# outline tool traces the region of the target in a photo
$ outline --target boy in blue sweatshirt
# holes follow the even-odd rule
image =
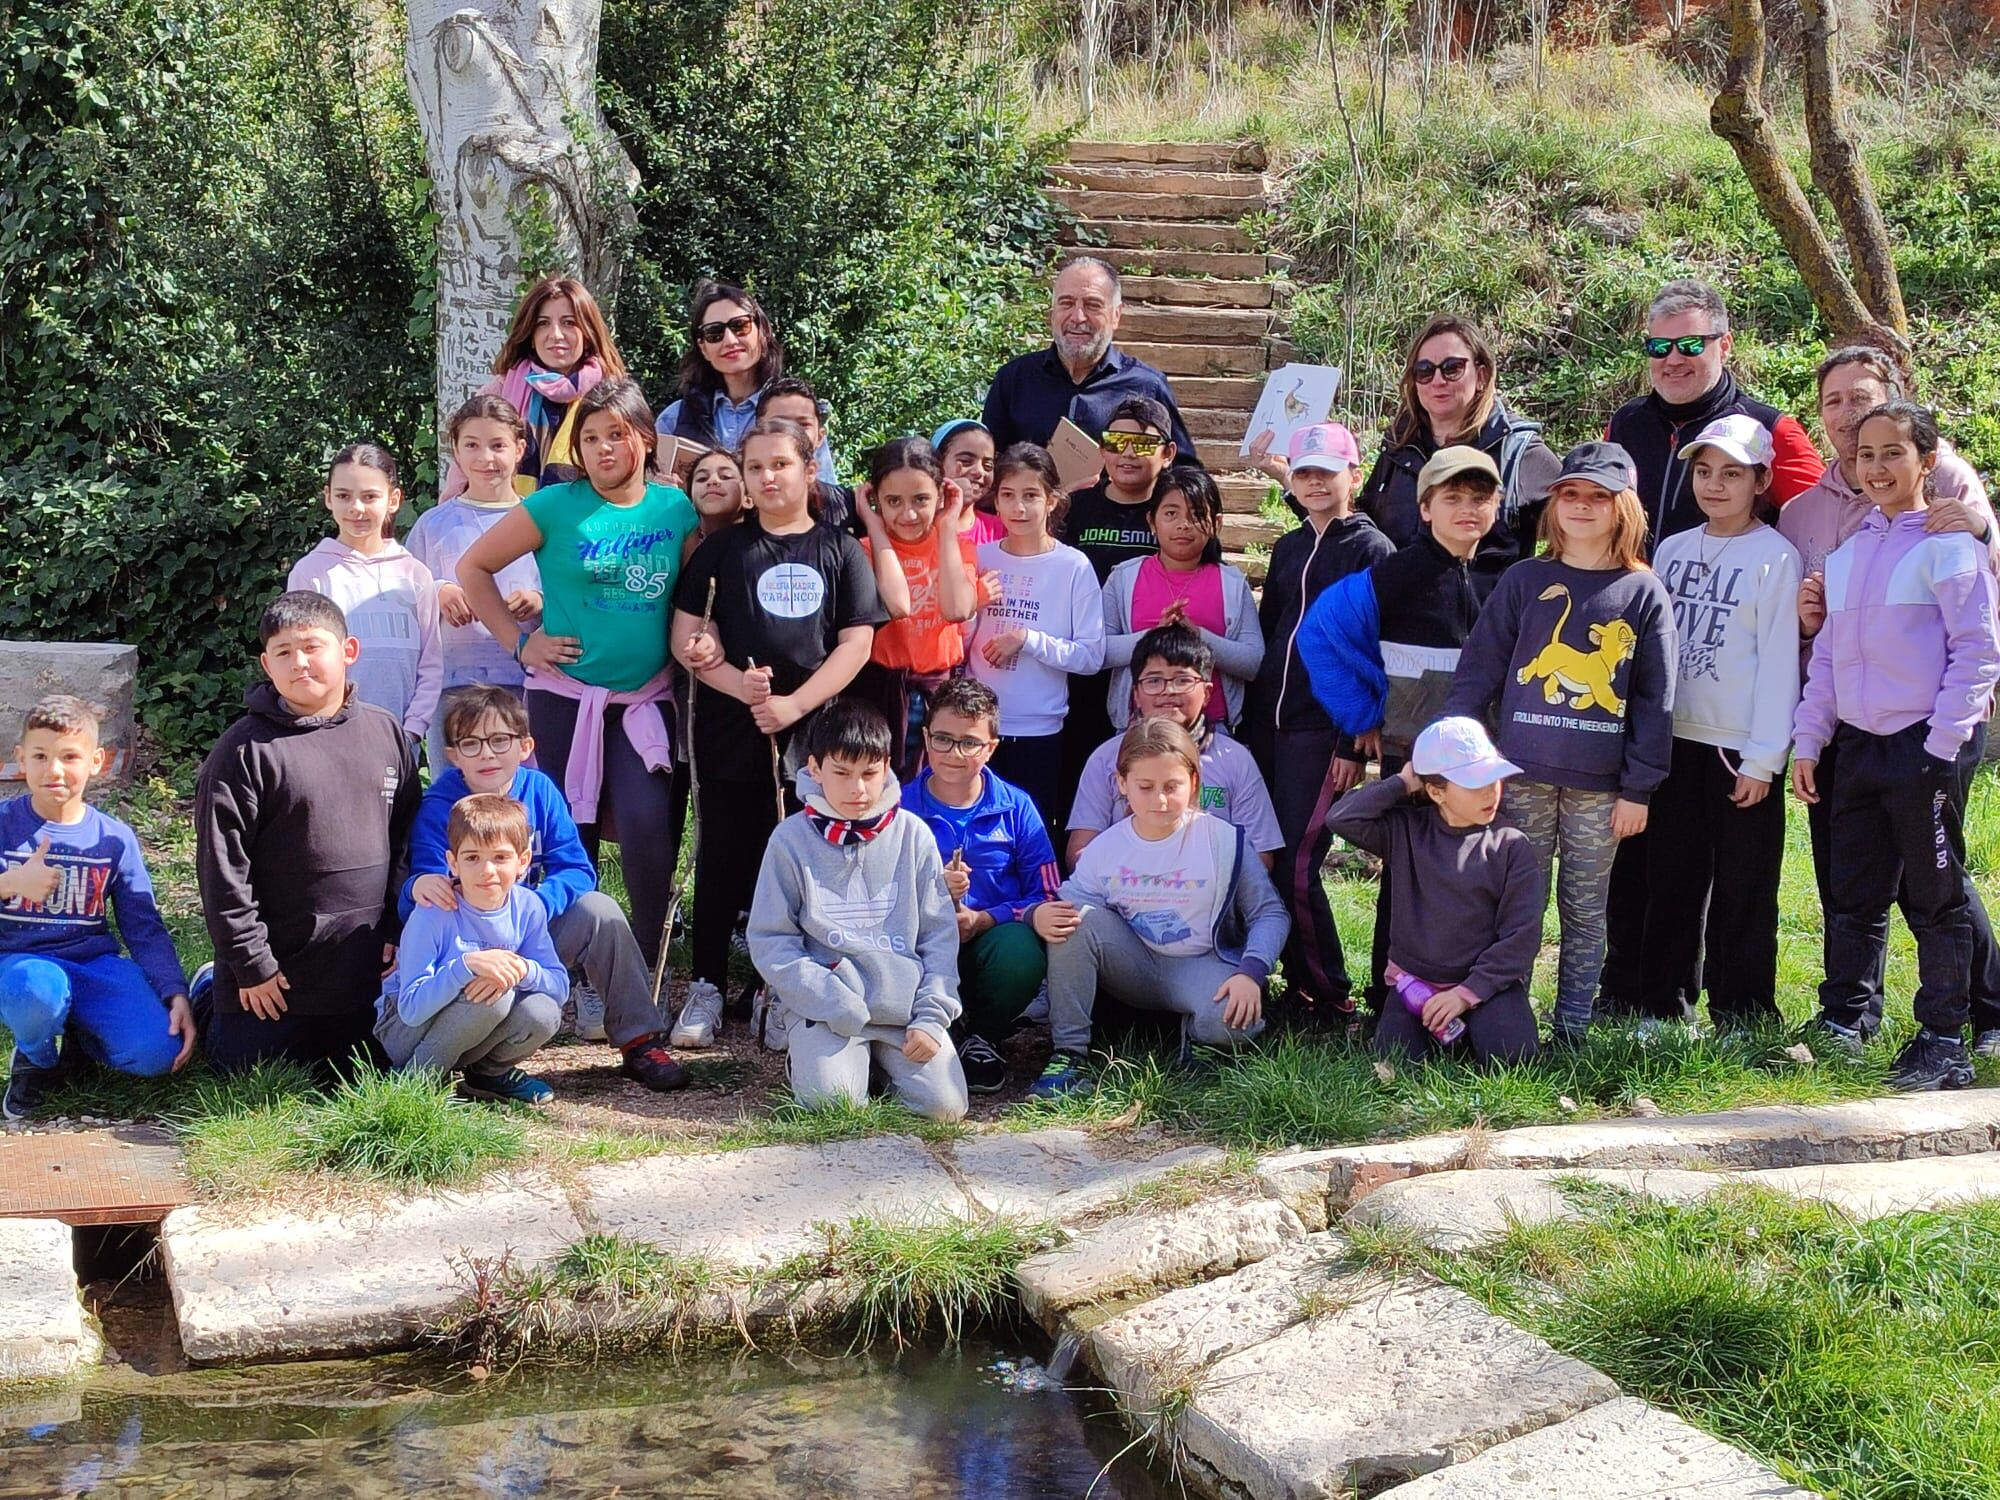
[[[448,815],[447,860],[459,897],[449,910],[426,906],[413,912],[404,927],[397,963],[378,1002],[375,1034],[393,1064],[402,1069],[428,1068],[441,1073],[463,1070],[460,1091],[468,1097],[540,1106],[554,1099],[551,1087],[515,1066],[551,1039],[561,1022],[561,1005],[569,990],[568,975],[550,937],[544,906],[518,883],[530,863],[532,838],[526,809],[508,796],[475,793],[459,800]]]
[[[398,903],[405,918],[418,907],[450,911],[459,897],[448,871],[447,821],[456,802],[471,793],[507,795],[524,807],[530,831],[530,858],[521,883],[542,904],[551,938],[564,965],[581,968],[585,983],[577,987],[579,1030],[608,1040],[622,1055],[621,1073],[656,1092],[683,1088],[687,1070],[669,1053],[664,1023],[653,999],[650,973],[624,912],[613,898],[598,890],[595,869],[583,846],[563,792],[548,775],[524,764],[534,747],[522,701],[508,688],[480,684],[447,694],[442,723],[448,769],[425,791],[411,835],[410,874]]]
[[[31,1118],[58,1077],[66,1030],[96,1060],[120,1072],[153,1077],[182,1067],[197,1040],[185,974],[156,907],[149,875],[132,829],[84,802],[87,783],[104,769],[99,710],[72,695],[44,698],[29,711],[14,755],[30,791],[0,804],[0,1017],[15,1039],[4,1103],[6,1119]],[[107,919],[115,907],[117,934]],[[133,956],[120,953],[120,935]]]

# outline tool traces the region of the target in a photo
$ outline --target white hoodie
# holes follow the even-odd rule
[[[360,642],[360,656],[348,673],[360,698],[393,714],[411,736],[424,737],[437,711],[443,678],[441,633],[436,584],[430,572],[399,543],[391,541],[378,554],[363,555],[335,537],[324,540],[291,569],[287,589],[313,591],[332,598],[345,614],[349,634]]]

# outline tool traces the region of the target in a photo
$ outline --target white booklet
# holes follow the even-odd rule
[[[1333,420],[1333,406],[1342,378],[1341,367],[1288,363],[1268,375],[1238,453],[1248,456],[1254,441],[1267,432],[1271,437],[1266,451],[1283,457],[1294,433],[1303,428]]]

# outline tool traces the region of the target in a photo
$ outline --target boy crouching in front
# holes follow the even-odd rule
[[[821,709],[806,732],[807,763],[796,784],[805,808],[780,824],[767,845],[747,927],[751,958],[789,1017],[787,1046],[793,1094],[805,1106],[866,1101],[871,1062],[883,1070],[896,1097],[914,1112],[943,1122],[961,1119],[968,1109],[965,1078],[947,1031],[962,1011],[957,993],[958,928],[935,839],[923,820],[903,813],[890,762],[895,747],[890,728],[873,706],[838,698]]]
[[[539,897],[518,883],[531,858],[531,836],[526,808],[505,795],[473,794],[453,805],[447,829],[447,860],[458,891],[454,909],[419,906],[406,922],[396,965],[378,1005],[375,1035],[397,1068],[463,1072],[459,1091],[470,1097],[542,1106],[555,1097],[549,1085],[516,1067],[551,1039],[558,1027],[570,980],[548,932],[546,911]]]

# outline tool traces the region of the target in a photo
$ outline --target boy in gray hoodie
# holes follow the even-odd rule
[[[967,1111],[966,1081],[947,1030],[959,1015],[957,922],[935,839],[923,819],[901,813],[899,787],[890,769],[894,738],[884,718],[868,704],[837,698],[817,713],[806,733],[807,764],[796,780],[804,810],[780,823],[765,851],[748,922],[749,949],[757,970],[789,1013],[787,1048],[793,1094],[804,1106],[866,1101],[871,1062],[883,1070],[896,1097],[914,1112],[943,1122],[961,1119]]]

